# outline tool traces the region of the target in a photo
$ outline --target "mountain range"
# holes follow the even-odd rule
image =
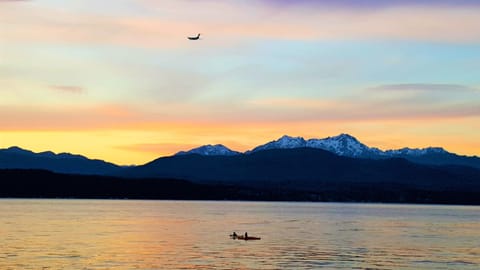
[[[278,139],[256,147],[244,153],[234,151],[220,144],[203,146],[186,151],[181,151],[175,155],[195,154],[213,156],[229,156],[254,153],[260,151],[275,149],[283,149],[310,148],[326,150],[340,156],[356,158],[376,159],[399,158],[403,158],[415,163],[437,165],[459,165],[468,166],[480,169],[480,158],[473,156],[464,156],[451,153],[440,147],[414,148],[405,148],[383,151],[374,147],[369,147],[359,141],[353,136],[346,134],[339,134],[341,135],[319,139],[305,139],[301,137],[293,137],[285,135]]]
[[[210,145],[205,145],[186,151],[177,152],[174,156],[198,155],[203,156],[234,156],[249,155],[266,150],[281,149],[291,149],[308,148],[325,150],[339,156],[366,159],[379,159],[402,158],[415,163],[433,165],[461,165],[480,169],[480,158],[476,156],[464,156],[449,152],[440,147],[414,148],[405,148],[383,151],[377,148],[367,146],[352,136],[347,134],[320,139],[305,139],[301,137],[293,137],[285,135],[278,139],[256,147],[243,153],[232,150],[222,144]],[[124,169],[124,167],[102,160],[90,159],[80,155],[65,153],[56,154],[50,151],[37,153],[14,146],[6,149],[0,149],[0,169],[14,169],[18,168],[31,169],[43,169],[61,173],[90,174],[107,175],[116,174]],[[149,164],[148,164],[133,167],[140,167]]]
[[[145,177],[186,179],[199,183],[241,185],[246,187],[269,188],[273,187],[288,190],[318,191],[330,186],[343,185],[347,187],[353,184],[386,185],[384,184],[422,188],[429,190],[440,189],[473,188],[478,190],[480,186],[480,158],[462,156],[447,152],[443,148],[433,147],[418,149],[402,148],[404,149],[383,151],[376,148],[370,148],[352,136],[344,134],[338,136],[321,139],[306,139],[299,137],[284,136],[278,139],[256,147],[244,153],[234,151],[222,145],[208,145],[180,152],[173,156],[162,157],[143,165],[122,170],[119,176],[145,178]]]
[[[438,147],[418,149],[405,148],[385,151],[364,144],[348,134],[341,134],[337,136],[318,139],[285,136],[254,148],[243,153],[232,150],[222,145],[206,145],[165,157],[161,157],[142,165],[125,167],[104,161],[67,153],[56,154],[50,151],[38,153],[16,147],[0,149],[0,197],[33,197],[130,198],[145,198],[160,199],[164,198],[199,199],[285,200],[394,202],[480,204],[480,158],[473,156],[461,156]]]
[[[218,194],[212,197],[208,190],[226,192],[224,198],[243,199],[260,199],[350,201],[428,202],[453,203],[480,203],[480,180],[480,158],[457,155],[437,146],[420,149],[405,148],[385,151],[367,146],[348,134],[321,139],[308,139],[285,136],[254,148],[243,153],[232,150],[222,145],[206,145],[165,157],[161,157],[142,165],[126,167],[67,153],[40,152],[36,153],[16,147],[0,149],[0,170],[22,169],[13,172],[9,171],[2,173],[10,179],[5,179],[5,196],[23,196],[20,194],[41,194],[36,196],[71,196],[96,197],[169,198],[178,193],[172,189],[163,196],[159,189],[178,187],[189,187],[187,198],[222,198]],[[37,193],[19,188],[18,183],[38,187],[32,175],[43,177],[48,175],[38,169],[54,172],[55,181],[45,182]],[[69,191],[62,192],[60,180],[73,181],[83,190],[79,194],[66,187]],[[192,184],[181,182],[171,182],[167,185],[159,184],[168,179],[185,180]],[[112,181],[116,187],[109,190],[108,185],[96,181]],[[141,181],[142,188],[135,189],[137,181]],[[101,186],[103,191],[96,190]]]
[[[451,165],[439,166],[417,164],[401,158],[377,159],[365,159],[340,156],[325,150],[312,148],[293,148],[291,149],[272,149],[257,151],[247,155],[221,156],[204,156],[196,154],[165,157],[160,158],[144,165],[130,168],[122,172],[122,176],[144,178],[150,177],[161,178],[172,178],[187,179],[198,183],[219,184],[229,184],[265,188],[272,187],[293,190],[317,190],[336,185],[348,186],[352,184],[391,185],[420,187],[428,189],[452,189],[470,187],[480,188],[480,170],[468,167]]]
[[[90,159],[84,156],[67,153],[62,153],[56,154],[50,151],[37,153],[17,147],[12,147],[5,149],[0,149],[0,169],[42,169],[60,173],[82,174],[91,175],[108,175],[117,172],[121,167],[117,165],[100,160]]]

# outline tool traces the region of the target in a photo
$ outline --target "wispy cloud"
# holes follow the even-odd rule
[[[370,88],[368,90],[381,91],[438,91],[442,92],[445,91],[450,92],[450,91],[454,92],[463,91],[478,91],[476,88],[464,85],[454,84],[443,84],[421,83],[415,83],[413,84],[392,84],[382,85]]]
[[[44,130],[101,129],[118,128],[135,129],[142,128],[147,129],[151,126],[158,127],[158,123],[184,123],[236,124],[243,125],[247,123],[251,123],[268,125],[282,123],[288,126],[290,122],[318,121],[344,123],[363,121],[412,120],[427,119],[455,119],[473,117],[480,117],[480,100],[477,93],[461,88],[462,93],[451,94],[448,87],[435,94],[434,90],[410,91],[405,91],[392,87],[396,90],[390,90],[371,92],[364,92],[359,96],[295,98],[280,97],[254,98],[247,100],[224,100],[205,102],[179,102],[171,101],[159,104],[155,101],[132,104],[98,103],[94,105],[86,103],[78,104],[73,103],[65,104],[8,105],[0,106],[0,130],[24,130],[39,129]],[[197,124],[203,128],[208,128],[203,124]]]
[[[52,90],[59,92],[75,94],[81,94],[86,92],[86,89],[82,87],[78,86],[60,85],[51,85],[48,87]]]
[[[221,143],[241,149],[282,134],[295,134],[301,125],[304,134],[315,132],[330,135],[327,131],[344,132],[348,126],[366,130],[372,127],[380,129],[374,136],[390,132],[396,136],[415,135],[413,141],[424,126],[435,122],[439,129],[427,134],[433,138],[442,132],[457,132],[456,141],[467,136],[478,137],[480,110],[479,83],[477,74],[480,37],[480,1],[457,0],[394,0],[390,1],[358,0],[224,0],[126,0],[110,1],[78,0],[60,1],[56,0],[14,1],[0,0],[0,81],[2,96],[0,100],[0,141],[4,141],[4,131],[19,130],[32,145],[39,143],[33,131],[85,133],[89,139],[78,139],[86,144],[96,140],[97,134],[107,134],[95,147],[80,145],[84,148],[99,149],[97,145],[126,146],[112,154],[129,159],[149,153],[172,152],[192,148],[190,144]],[[185,36],[202,32],[205,39],[197,42],[188,41]],[[47,135],[43,141],[47,144],[58,142]],[[64,142],[73,145],[69,134]],[[12,133],[11,142],[19,139]]]
[[[81,130],[100,129],[138,124],[144,120],[132,106],[113,104],[87,105],[45,105],[33,105],[6,105],[0,106],[0,130]]]

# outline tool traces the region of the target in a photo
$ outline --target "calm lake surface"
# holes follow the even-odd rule
[[[93,200],[11,200],[0,200],[0,269],[367,269],[480,269],[480,207],[464,206],[304,203],[167,201]],[[228,235],[234,231],[262,237],[259,241],[231,240]]]

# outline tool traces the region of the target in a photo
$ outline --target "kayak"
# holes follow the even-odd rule
[[[239,235],[235,237],[233,235],[232,237],[233,239],[244,240],[262,240],[260,239],[262,238],[258,237],[249,236],[245,238],[245,236],[243,235]]]

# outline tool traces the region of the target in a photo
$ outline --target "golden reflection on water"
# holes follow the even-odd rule
[[[440,206],[280,203],[211,202],[161,201],[57,200],[0,200],[0,269],[319,269],[480,269],[480,229],[480,207]],[[260,241],[230,240],[228,235],[234,231],[263,237]]]

